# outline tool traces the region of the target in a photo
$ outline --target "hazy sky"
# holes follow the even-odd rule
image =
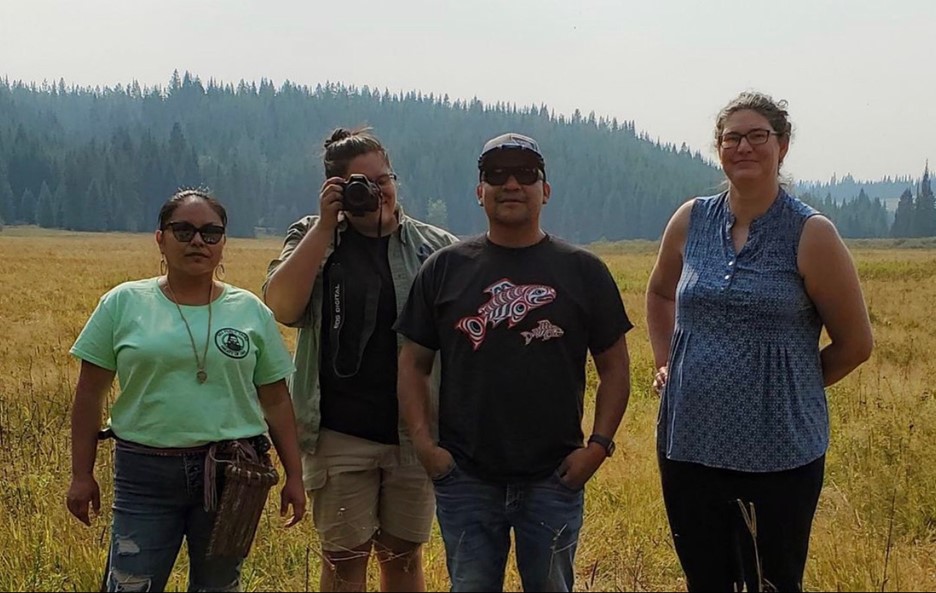
[[[785,171],[798,179],[827,179],[833,174],[869,179],[889,175],[920,175],[927,157],[936,161],[936,4],[933,0],[775,0],[767,3],[756,0],[461,0],[335,0],[222,0],[0,0],[0,76],[31,81],[64,79],[69,83],[112,86],[135,79],[146,84],[166,84],[173,69],[228,82],[265,78],[311,85],[327,80],[388,89],[447,93],[452,97],[546,105],[566,115],[575,109],[636,122],[637,127],[664,141],[688,144],[710,158],[713,119],[719,109],[741,90],[754,89],[788,100],[795,136]]]

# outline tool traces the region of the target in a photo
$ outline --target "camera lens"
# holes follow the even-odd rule
[[[380,189],[374,184],[364,175],[356,174],[350,176],[349,180],[344,187],[342,199],[343,209],[348,212],[354,214],[360,214],[375,211],[379,208]]]
[[[353,182],[348,184],[344,191],[344,205],[347,210],[361,210],[367,203],[370,196],[370,192],[368,187],[362,183],[358,182]]]

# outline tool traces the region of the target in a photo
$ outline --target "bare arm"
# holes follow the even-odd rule
[[[433,437],[430,426],[430,378],[436,352],[410,340],[405,339],[400,353],[398,364],[398,390],[399,409],[418,457],[430,476],[442,475],[453,463],[451,455],[445,450],[438,446]]]
[[[337,185],[341,178],[329,178],[323,186],[320,198],[320,216],[312,227],[298,242],[292,251],[284,250],[284,259],[270,277],[264,289],[264,301],[273,312],[277,321],[287,325],[293,324],[301,319],[312,293],[315,280],[321,270],[325,255],[332,243],[341,207],[341,186]]]
[[[90,525],[89,505],[96,514],[100,509],[100,491],[94,476],[94,465],[96,457],[97,444],[106,394],[116,373],[86,361],[82,360],[71,415],[71,431],[72,479],[66,499],[67,509],[84,524]]]
[[[665,382],[669,351],[675,327],[675,308],[676,290],[683,266],[683,255],[692,207],[695,200],[690,200],[681,206],[671,218],[663,234],[657,260],[651,273],[646,293],[647,325],[656,368],[662,376],[657,379]],[[655,383],[658,387],[662,387],[662,383]]]
[[[305,513],[305,493],[302,481],[302,470],[294,412],[285,380],[281,380],[274,383],[258,386],[259,398],[274,446],[286,472],[286,482],[281,492],[281,516],[285,516],[289,505],[293,506],[293,517],[287,522],[286,527],[294,525],[300,521]]]
[[[820,351],[824,382],[826,386],[836,383],[869,358],[873,347],[873,339],[870,321],[862,293],[856,268],[848,250],[831,221],[822,216],[812,216],[804,226],[798,251],[798,265],[808,294],[815,305],[832,342]]]
[[[629,400],[630,388],[629,355],[625,335],[622,334],[614,344],[594,357],[599,380],[597,388],[593,433],[613,439],[625,412]],[[560,479],[570,488],[576,490],[584,486],[607,457],[607,449],[596,443],[589,443],[586,447],[575,450],[566,457],[559,469]]]
[[[608,437],[613,439],[625,412],[628,404],[630,392],[630,359],[625,335],[622,335],[615,344],[594,357],[597,372],[599,380],[596,395],[596,403],[593,433]]]

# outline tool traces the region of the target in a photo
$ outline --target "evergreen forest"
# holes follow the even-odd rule
[[[482,231],[485,220],[474,199],[478,153],[486,139],[510,130],[536,137],[544,153],[553,198],[544,212],[544,228],[573,242],[586,243],[600,240],[657,239],[673,211],[687,198],[719,192],[723,176],[713,161],[688,147],[658,142],[631,122],[585,114],[557,115],[545,105],[484,104],[414,91],[403,93],[326,82],[312,87],[286,82],[276,87],[271,81],[225,83],[174,72],[167,86],[146,87],[136,83],[100,88],[69,86],[64,82],[36,84],[0,79],[0,222],[85,231],[149,231],[155,228],[159,206],[179,188],[206,187],[228,207],[231,236],[253,236],[258,232],[281,233],[292,221],[317,210],[318,192],[323,180],[322,143],[333,128],[370,126],[385,144],[400,180],[400,200],[407,213],[464,235]],[[791,183],[792,190],[831,218],[845,237],[911,237],[936,235],[936,209],[927,166],[920,180],[890,179],[864,184],[849,177],[827,183]]]

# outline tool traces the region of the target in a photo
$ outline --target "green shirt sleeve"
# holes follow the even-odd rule
[[[115,326],[113,312],[114,300],[110,292],[102,296],[88,321],[70,350],[70,354],[80,359],[94,364],[111,371],[116,371],[117,365],[114,341]]]
[[[258,357],[253,379],[255,385],[266,385],[276,382],[289,376],[294,372],[294,366],[290,355],[283,341],[272,312],[262,304],[262,327],[261,331]]]

